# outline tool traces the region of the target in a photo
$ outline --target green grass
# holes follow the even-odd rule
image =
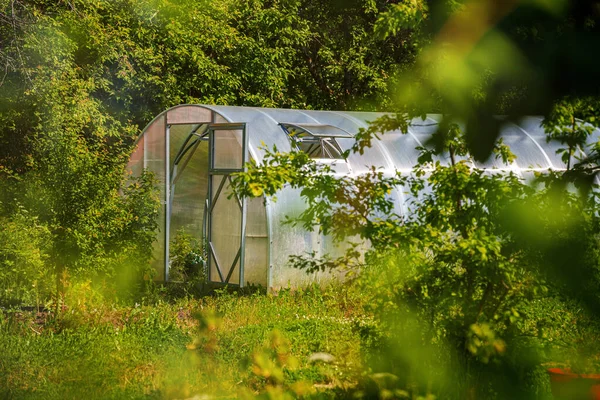
[[[32,313],[5,313],[0,319],[0,398],[23,399],[88,399],[183,398],[209,394],[234,398],[243,386],[257,392],[264,388],[266,381],[253,375],[247,361],[252,352],[267,347],[271,333],[278,329],[290,343],[290,353],[299,360],[298,368],[286,370],[286,382],[310,381],[321,392],[347,388],[355,384],[361,370],[362,326],[372,324],[357,298],[351,298],[340,288],[323,290],[282,291],[275,295],[240,295],[224,293],[198,300],[188,299],[169,303],[161,302],[151,306],[115,307],[82,303],[66,310],[60,318]],[[316,352],[326,352],[336,357],[332,364],[310,364],[307,357]],[[203,321],[214,324],[206,328],[199,327],[198,315],[203,315]]]
[[[73,289],[67,299],[68,306],[58,319],[53,314],[29,312],[0,312],[0,399],[184,399],[207,395],[216,398],[247,398],[247,394],[258,394],[274,388],[269,374],[276,372],[288,356],[298,361],[297,366],[283,369],[285,381],[278,389],[294,391],[293,384],[308,384],[318,398],[337,398],[372,390],[366,397],[379,395],[372,382],[373,372],[403,372],[396,355],[421,350],[378,325],[368,311],[367,296],[354,285],[314,288],[295,291],[283,290],[274,295],[256,294],[241,295],[222,291],[215,295],[199,299],[187,298],[170,301],[160,300],[148,305],[116,306],[104,300],[86,284]],[[531,353],[535,369],[523,365],[524,381],[540,399],[550,398],[549,380],[545,370],[551,362],[574,359],[573,347],[581,348],[586,361],[598,361],[590,354],[600,354],[599,342],[600,325],[576,304],[550,297],[531,303],[520,331],[525,336],[512,339],[507,357]],[[290,344],[281,358],[272,342],[273,332],[279,332]],[[335,358],[332,363],[309,363],[312,353],[329,353]],[[258,366],[256,356],[266,356],[266,364]],[[273,399],[284,399],[279,392]],[[598,364],[587,366],[595,371]],[[448,368],[441,364],[434,368]]]

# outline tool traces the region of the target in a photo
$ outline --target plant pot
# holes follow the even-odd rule
[[[600,400],[600,374],[577,374],[568,369],[555,368],[551,368],[546,371],[549,373],[551,381],[551,388],[553,396],[557,400],[561,399],[570,400]]]

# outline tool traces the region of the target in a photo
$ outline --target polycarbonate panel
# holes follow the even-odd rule
[[[547,157],[546,153],[542,151],[540,147],[545,143],[536,143],[533,138],[529,137],[523,130],[514,125],[506,124],[502,129],[502,136],[504,144],[508,145],[512,152],[516,157],[515,163],[520,168],[548,168],[551,166]]]
[[[547,140],[547,135],[544,129],[541,125],[543,119],[540,117],[524,117],[518,122],[518,126],[528,133],[529,135],[541,145],[552,164],[553,168],[566,168],[566,164],[562,160],[562,156],[556,152],[557,150],[566,148],[566,146],[557,141],[553,140],[549,142]],[[572,165],[575,160],[572,160]]]
[[[359,125],[363,127],[368,126],[374,121],[382,116],[387,115],[391,115],[393,114],[374,112],[345,112],[339,113],[347,117],[352,118],[352,120],[356,121]]]
[[[220,194],[219,189],[224,179],[227,179],[226,175],[216,175],[212,176],[212,202],[214,202],[216,197],[221,195]],[[223,188],[220,189],[223,190]]]
[[[241,242],[241,231],[242,213],[237,199],[235,196],[228,198],[231,193],[230,183],[226,180],[222,190],[218,197],[215,198],[212,211],[211,224],[211,242],[224,279],[226,278],[240,248]],[[230,283],[239,283],[239,278],[239,269],[231,276]],[[212,281],[218,280],[216,274],[211,276]],[[239,265],[239,258],[236,262],[236,269]],[[217,177],[212,177],[216,181]]]
[[[242,130],[215,130],[213,134],[213,144],[214,148],[213,159],[213,169],[241,169],[243,166],[243,159],[242,155],[243,150],[242,143]]]
[[[588,152],[593,145],[599,141],[600,141],[600,129],[596,128],[595,128],[592,133],[588,138],[587,142],[588,146],[586,146],[586,152]]]
[[[321,122],[309,115],[309,112],[305,110],[276,109],[260,109],[259,112],[269,117],[269,119],[276,121],[279,123],[296,123],[317,124],[321,124]]]
[[[427,118],[423,120],[419,118],[416,118],[411,121],[408,129],[411,135],[419,142],[424,145],[431,136],[431,135],[435,133],[439,127],[438,121],[431,119]]]
[[[371,168],[371,166],[375,166],[377,168],[392,169],[391,161],[388,161],[388,157],[384,154],[381,143],[377,143],[374,147],[364,149],[364,154],[360,155],[355,153],[350,153],[347,160],[354,173],[359,174],[368,172]]]
[[[439,123],[441,120],[441,116],[434,116],[435,118],[429,116],[424,120],[420,118],[416,118],[411,121],[408,130],[408,134],[412,136],[417,143],[426,148],[430,146],[428,142],[431,137],[439,128]],[[450,165],[452,161],[449,153],[448,152],[439,155],[433,156],[433,161],[439,161],[444,165]],[[458,156],[454,155],[455,162],[463,161],[467,161],[470,166],[475,166],[471,160],[466,157]]]
[[[165,224],[166,202],[165,193],[166,169],[165,124],[164,116],[156,120],[147,128],[144,138],[146,142],[146,166],[149,171],[153,172],[158,186],[161,205],[159,210],[157,240],[154,249],[154,258],[153,265],[156,271],[155,280],[164,280],[165,250]]]
[[[339,128],[348,132],[353,136],[357,133],[359,129],[362,125],[359,121],[345,113],[340,112],[324,111],[314,111],[311,110],[307,111],[303,111],[304,114],[316,120],[321,124],[325,124],[333,126]]]
[[[567,167],[566,163],[563,162],[562,158],[562,154],[557,153],[561,149],[566,149],[568,146],[564,145],[557,141],[546,142],[546,136],[533,136],[533,139],[537,141],[542,147],[544,152],[550,161],[553,168],[562,169]],[[576,160],[576,159],[572,157],[571,162],[571,167]]]
[[[255,198],[247,198],[247,209],[246,232],[246,237],[248,238],[252,237],[259,238],[266,238],[268,233],[267,231],[266,210],[263,197],[257,197]]]
[[[328,164],[329,164],[330,168],[333,170],[336,175],[346,175],[352,172],[349,164],[345,161],[342,159],[338,159],[340,160],[323,160],[327,162],[322,162]]]
[[[224,117],[217,113],[215,113],[214,116],[214,122],[217,123],[228,123],[229,121],[224,118]]]
[[[263,146],[272,149],[274,145],[281,151],[291,151],[290,141],[284,131],[278,124],[277,120],[269,115],[271,111],[287,113],[291,117],[294,115],[299,115],[297,110],[278,110],[262,109],[242,107],[217,106],[213,108],[225,117],[230,122],[245,122],[249,145],[249,151],[252,156],[257,162],[261,162],[264,154]],[[289,118],[287,122],[293,122]]]
[[[542,125],[543,118],[539,117],[524,117],[518,121],[518,126],[519,126],[530,134],[536,136],[545,136],[545,131]]]
[[[199,240],[202,239],[202,232],[206,197],[208,192],[208,141],[199,141],[186,155],[179,165],[177,172],[176,182],[172,189],[172,200],[170,232],[171,240],[173,240],[178,230],[182,229],[188,234],[192,235]]]
[[[291,267],[289,263],[289,255],[306,255],[314,250],[317,256],[321,255],[320,249],[321,245],[320,236],[317,232],[306,232],[302,227],[282,223],[287,216],[296,216],[304,210],[306,206],[300,195],[300,191],[296,189],[287,189],[277,193],[277,202],[270,202],[270,206],[272,222],[271,243],[271,287],[276,289],[291,286],[301,286],[312,283],[319,283],[331,275],[324,273],[308,274],[304,271]]]
[[[372,147],[364,149],[363,155],[352,153],[349,155],[347,160],[353,173],[366,173],[372,165],[378,168],[393,169],[391,158],[381,143],[375,140]],[[362,113],[352,113],[307,111],[305,112],[321,123],[325,123],[341,127],[354,135],[361,128],[367,128],[369,125],[360,117]],[[347,139],[337,139],[341,147],[344,148],[348,145],[342,142]],[[370,116],[370,120],[376,119],[379,115],[368,113]]]
[[[160,118],[152,124],[146,131],[144,138],[146,142],[146,167],[155,174],[155,178],[161,182],[164,187],[165,177],[165,161],[166,157],[165,146],[165,129],[164,118]],[[163,195],[165,190],[161,188]],[[160,197],[164,199],[164,195]]]
[[[481,169],[500,170],[507,170],[513,168],[518,168],[514,164],[510,163],[504,163],[501,157],[499,158],[493,153],[487,160],[483,162],[473,161],[476,167]]]
[[[170,158],[170,165],[173,166],[176,160],[175,159],[180,150],[181,150],[182,146],[190,134],[191,133],[199,129],[201,125],[197,124],[193,124],[191,125],[174,125],[170,126],[169,132]]]
[[[247,198],[246,230],[245,254],[244,271],[245,283],[266,286],[268,274],[268,233],[266,215],[266,210],[263,197],[256,198]]]
[[[382,142],[388,151],[397,170],[410,170],[417,164],[417,160],[421,152],[415,149],[420,145],[410,134],[403,134],[400,130],[385,133],[382,137]]]
[[[207,122],[205,123],[211,122],[212,111],[203,107],[195,106],[182,106],[171,109],[167,113],[167,124],[189,124]]]
[[[130,157],[130,159],[126,167],[126,173],[134,177],[139,177],[142,173],[144,166],[144,144],[145,138],[142,136],[138,142],[135,149]]]
[[[214,255],[209,250],[210,258],[210,280],[213,282],[221,282],[221,280],[225,281],[226,277],[226,272],[225,275],[221,277],[219,274],[220,272],[217,268],[217,264],[215,261]]]
[[[170,171],[171,177],[173,173],[173,167],[176,160],[176,157],[180,150],[184,142],[187,138],[191,130],[192,125],[174,125],[169,127],[168,133],[169,135],[169,151]]]
[[[240,266],[240,262],[239,261],[237,262],[228,282],[230,284],[239,285],[240,283],[240,275],[239,270]],[[226,276],[223,277],[226,279]],[[229,274],[229,272],[226,273]]]
[[[267,287],[268,281],[268,237],[246,237],[245,252],[244,275],[245,284],[258,285],[265,287]]]

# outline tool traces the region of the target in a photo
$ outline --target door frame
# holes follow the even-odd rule
[[[207,256],[207,279],[210,284],[236,285],[229,282],[237,264],[239,261],[239,286],[244,288],[244,269],[247,209],[247,202],[245,198],[239,198],[236,194],[232,199],[236,199],[240,207],[241,214],[240,237],[240,247],[232,265],[228,271],[222,271],[217,258],[216,252],[212,244],[212,212],[215,204],[220,198],[222,189],[227,180],[231,184],[231,174],[238,172],[247,172],[246,164],[249,158],[248,153],[248,137],[245,123],[211,123],[208,128],[209,150],[209,162],[208,169],[209,173],[208,186],[208,193],[206,198],[204,223],[205,253]],[[214,136],[220,131],[231,131],[234,130],[241,130],[242,136],[242,160],[240,168],[232,168],[226,169],[214,167],[214,158],[215,143]],[[213,186],[213,177],[222,176],[223,178],[217,188]],[[215,266],[218,276],[213,278],[212,273],[212,261],[214,257],[215,262]],[[216,198],[213,202],[213,195],[216,190]]]

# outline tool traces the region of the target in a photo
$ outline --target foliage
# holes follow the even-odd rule
[[[541,387],[527,382],[541,362],[541,354],[518,353],[528,331],[523,317],[548,324],[548,320],[531,313],[533,302],[545,297],[550,289],[582,301],[594,312],[598,309],[598,246],[596,196],[592,190],[573,192],[569,185],[570,173],[550,172],[538,175],[536,186],[530,186],[512,172],[486,171],[472,167],[467,136],[455,124],[442,122],[438,131],[420,151],[418,162],[411,174],[390,176],[374,168],[360,176],[336,176],[313,160],[296,153],[286,154],[267,152],[266,162],[259,166],[250,163],[247,173],[240,173],[235,183],[236,190],[244,195],[260,192],[274,197],[285,184],[301,189],[307,209],[290,219],[290,223],[302,224],[306,230],[316,228],[340,242],[357,236],[371,245],[359,278],[391,341],[384,346],[382,372],[393,374],[412,395],[434,393],[459,398],[466,396],[530,397]],[[358,134],[356,143],[350,151],[362,152],[374,137],[390,129],[405,129],[409,125],[404,114],[384,118]],[[290,262],[310,271],[338,267],[335,261],[348,265],[347,258],[358,259],[357,254],[349,254],[336,260],[294,256]],[[573,139],[578,133],[554,124],[555,130],[549,130],[550,140],[559,132],[569,158],[575,149],[582,148],[587,135]],[[411,198],[406,215],[395,214],[391,190],[404,190]],[[500,140],[494,146],[494,156],[509,164],[516,158]],[[529,372],[514,375],[516,367]],[[579,123],[584,131],[591,132],[589,126]],[[439,364],[441,371],[427,372]],[[544,338],[535,344],[544,348]],[[441,158],[448,159],[448,166],[440,162]],[[575,261],[577,268],[568,268]]]
[[[177,281],[188,281],[194,278],[194,275],[198,275],[199,281],[204,282],[204,276],[203,278],[204,271],[203,246],[191,235],[186,233],[184,229],[180,229],[177,233],[170,246],[170,256],[171,262],[170,267],[171,279]]]
[[[25,304],[39,306],[52,291],[51,281],[53,282],[51,271],[44,267],[49,257],[48,250],[50,239],[50,233],[47,228],[39,223],[36,218],[31,218],[25,209],[21,209],[10,218],[0,218],[0,224],[2,228],[0,232],[0,280],[1,284],[0,303],[8,306]]]
[[[275,330],[270,334],[269,345],[262,349],[254,351],[250,357],[251,369],[252,373],[256,378],[267,382],[263,393],[255,397],[251,392],[246,392],[244,397],[251,399],[253,398],[278,399],[292,399],[305,396],[315,391],[309,382],[298,381],[291,385],[287,384],[284,372],[298,368],[299,362],[295,357],[290,354],[290,343],[279,331]]]
[[[428,13],[428,7],[426,3],[418,0],[414,0],[395,4],[391,4],[385,12],[380,13],[379,17],[375,26],[375,33],[385,38],[399,34],[402,29],[419,30],[423,25]]]
[[[567,165],[567,169],[571,169],[572,165],[572,160],[581,161],[585,158],[584,154],[586,153],[588,138],[598,124],[597,120],[600,115],[600,110],[597,99],[589,97],[587,98],[565,98],[555,104],[551,112],[545,119],[543,124],[548,133],[547,140],[556,140],[567,147],[559,149],[563,162]]]
[[[206,282],[207,276],[204,247],[200,240],[196,239],[193,235],[186,233],[185,229],[181,228],[176,234],[169,247],[170,257],[169,282],[167,289],[171,295],[179,296],[192,295],[196,295],[201,293]]]
[[[589,105],[597,101],[597,88],[600,77],[590,56],[599,39],[598,13],[594,12],[595,2],[541,1],[528,1],[501,3],[489,0],[464,2],[458,1],[433,2],[421,0],[393,4],[382,14],[377,26],[380,35],[393,35],[410,28],[416,29],[425,40],[414,63],[397,81],[394,111],[408,113],[411,117],[433,112],[441,113],[445,122],[464,121],[466,144],[475,161],[484,161],[489,157],[498,138],[501,127],[509,121],[517,121],[524,115],[550,115],[556,104],[568,98],[576,102],[586,97]],[[505,120],[495,119],[495,114],[507,115]]]

